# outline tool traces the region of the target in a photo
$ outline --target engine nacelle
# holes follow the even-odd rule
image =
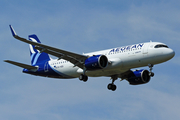
[[[95,70],[102,69],[106,67],[107,67],[108,63],[108,58],[104,55],[95,55],[97,56],[92,56],[86,59],[85,62],[85,66],[87,70]]]
[[[145,70],[141,69],[143,70],[139,70],[132,72],[134,73],[130,75],[127,80],[128,80],[131,85],[135,85],[144,84],[149,82],[151,77],[149,75],[149,71],[147,70]]]

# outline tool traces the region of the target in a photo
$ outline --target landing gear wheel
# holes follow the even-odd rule
[[[115,87],[117,86],[111,83],[109,84],[108,84],[107,88],[110,90],[115,91],[117,87]]]
[[[115,86],[117,85],[112,85],[112,89],[110,90],[115,91],[117,87]]]
[[[153,77],[154,75],[154,73],[153,72],[149,72],[149,76]]]
[[[107,88],[110,90],[111,90],[112,86],[112,84],[108,84]]]
[[[79,77],[79,80],[83,81],[82,80],[84,79],[84,75],[82,73]]]
[[[112,75],[111,77],[112,83],[108,84],[107,88],[110,90],[115,91],[117,87],[116,86],[114,83],[116,79],[117,80],[118,79],[118,75]]]
[[[84,77],[83,81],[86,82],[88,80],[88,76],[84,75]]]
[[[79,80],[86,82],[88,80],[88,76],[82,74],[79,76]]]

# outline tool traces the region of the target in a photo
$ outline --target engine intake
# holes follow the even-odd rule
[[[107,67],[108,63],[108,58],[104,55],[94,55],[96,56],[92,56],[86,59],[85,62],[85,66],[87,70],[95,70],[102,69],[106,67]]]
[[[147,70],[142,70],[144,69],[136,71],[135,71],[129,76],[127,80],[128,80],[131,85],[135,85],[144,84],[149,82],[151,77],[149,75],[149,71]]]

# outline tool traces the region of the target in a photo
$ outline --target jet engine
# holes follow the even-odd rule
[[[129,84],[134,85],[144,84],[149,82],[151,77],[149,75],[149,71],[147,70],[141,69],[143,70],[137,70],[133,72],[131,73],[133,74],[130,74],[127,80],[129,83]]]
[[[108,58],[104,55],[94,55],[90,57],[85,60],[85,66],[87,70],[95,70],[102,69],[106,67],[107,67],[108,63]]]

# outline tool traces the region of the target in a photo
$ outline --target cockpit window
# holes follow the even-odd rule
[[[159,44],[154,47],[155,48],[162,48],[163,47],[168,48],[168,46],[167,45]]]

